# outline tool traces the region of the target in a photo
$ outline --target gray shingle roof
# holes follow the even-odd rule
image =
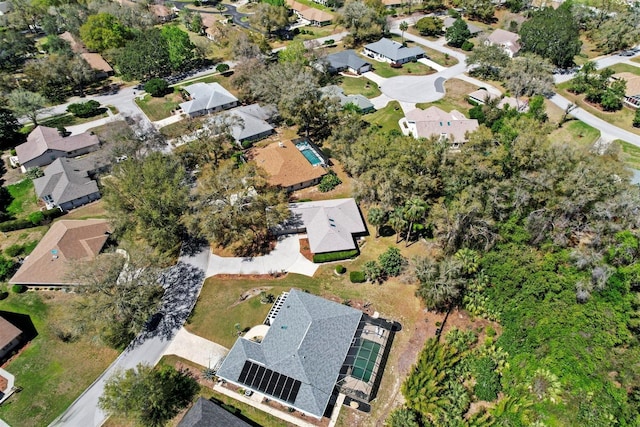
[[[261,107],[258,103],[246,106],[238,107],[227,111],[227,115],[232,117],[234,116],[239,119],[239,123],[231,126],[231,133],[236,141],[242,141],[246,139],[250,139],[265,132],[273,131],[275,129],[266,121],[274,115],[273,108],[265,107]],[[223,120],[220,116],[216,116],[213,120]]]
[[[357,54],[354,50],[346,50],[327,55],[326,59],[331,67],[335,69],[339,69],[347,67],[357,70],[366,65],[370,65],[371,64],[361,58]]]
[[[379,41],[365,45],[364,48],[384,56],[394,61],[398,61],[407,58],[417,57],[426,54],[420,47],[404,47],[401,43],[385,38],[381,38]]]
[[[185,415],[177,427],[249,427],[251,425],[214,403],[202,397],[201,396]]]
[[[59,158],[44,169],[44,176],[34,180],[34,185],[36,193],[40,199],[50,194],[55,204],[58,205],[90,195],[99,191],[97,183],[88,176],[87,168],[91,166],[84,161],[64,158]]]
[[[188,92],[193,99],[189,101],[180,104],[183,112],[188,114],[204,110],[210,110],[231,103],[236,102],[239,100],[218,83],[195,83],[184,88],[184,90]]]
[[[345,95],[343,91],[339,86],[334,85],[330,85],[325,87],[321,88],[322,92],[327,96],[335,97],[339,98],[341,106],[343,107],[348,104],[353,104],[362,110],[368,110],[373,108],[374,106],[369,99],[362,95],[361,94]]]
[[[304,412],[320,418],[324,414],[362,315],[360,311],[292,288],[261,344],[241,338],[237,340],[219,369],[217,375],[231,382],[237,382],[245,361],[250,360],[274,371],[300,381],[301,387],[292,406]]]

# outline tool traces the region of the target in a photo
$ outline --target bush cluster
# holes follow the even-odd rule
[[[28,219],[20,219],[7,221],[0,223],[0,231],[5,232],[35,227],[47,221],[61,216],[63,212],[56,208],[42,212],[41,211],[35,212],[29,215]]]
[[[333,172],[331,172],[323,177],[318,187],[319,191],[323,192],[327,192],[333,190],[337,186],[341,184],[342,182],[338,176]]]
[[[347,259],[355,258],[360,252],[356,249],[353,250],[333,252],[317,254],[313,255],[313,263],[320,263],[336,261]]]
[[[346,272],[346,268],[342,265],[337,265],[335,269],[336,273],[340,274],[344,274]]]
[[[360,271],[351,271],[349,276],[352,283],[363,283],[367,280],[366,279],[364,272]]]
[[[77,117],[86,118],[95,116],[101,113],[100,104],[98,101],[92,100],[82,103],[77,103],[71,104],[67,107],[67,111],[73,114]]]

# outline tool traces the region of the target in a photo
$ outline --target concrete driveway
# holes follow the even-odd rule
[[[318,266],[304,257],[300,252],[299,236],[295,235],[288,235],[280,238],[275,248],[267,255],[255,257],[222,257],[217,255],[211,254],[209,258],[208,268],[205,275],[208,277],[218,274],[269,274],[279,272],[288,272],[301,274],[309,276],[313,276],[317,270]]]
[[[225,357],[229,350],[222,346],[199,336],[192,334],[182,327],[177,333],[171,343],[165,351],[163,355],[175,355],[198,364],[204,367],[213,368]]]

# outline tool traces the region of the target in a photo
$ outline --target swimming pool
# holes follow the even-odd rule
[[[381,346],[375,342],[367,340],[362,340],[360,348],[358,350],[351,374],[355,378],[367,382],[370,380],[375,367],[376,360]]]
[[[307,160],[313,166],[320,165],[324,163],[323,159],[317,154],[307,141],[303,141],[295,144],[296,146]]]

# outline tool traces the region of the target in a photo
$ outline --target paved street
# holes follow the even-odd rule
[[[193,307],[200,292],[204,279],[204,275],[208,262],[209,249],[206,247],[192,255],[180,257],[181,263],[174,268],[178,269],[177,273],[169,277],[165,277],[166,292],[163,298],[163,309],[166,314],[154,332],[142,332],[96,381],[61,415],[50,426],[81,427],[97,427],[102,425],[106,419],[106,415],[98,408],[98,399],[102,395],[105,383],[114,373],[134,367],[141,363],[155,365],[170,345],[174,336],[182,327]]]

